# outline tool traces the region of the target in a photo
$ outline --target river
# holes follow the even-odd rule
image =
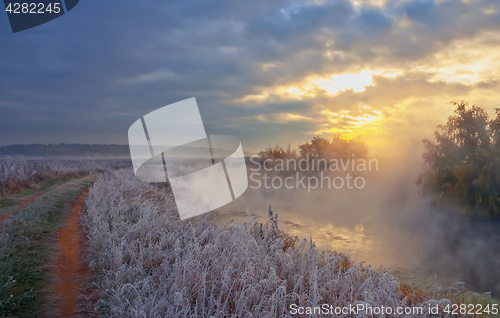
[[[364,261],[372,266],[419,271],[428,276],[440,276],[442,282],[464,281],[467,287],[476,291],[491,291],[493,295],[500,296],[499,241],[500,226],[495,222],[473,222],[464,218],[459,214],[449,214],[434,208],[426,198],[419,194],[420,189],[415,180],[421,170],[420,158],[414,156],[392,160],[381,160],[377,171],[350,173],[354,177],[363,177],[366,185],[358,189],[352,183],[349,189],[346,183],[343,188],[327,187],[325,182],[323,187],[307,188],[307,176],[304,182],[305,188],[296,181],[301,179],[293,173],[281,173],[249,170],[249,176],[253,173],[247,191],[239,198],[216,211],[222,221],[232,219],[236,222],[247,221],[249,214],[259,222],[267,222],[269,205],[278,216],[280,228],[300,238],[312,239],[318,247],[348,254],[356,262]],[[266,189],[264,183],[264,172],[269,176]],[[335,173],[329,177],[341,176],[345,178],[346,173]],[[281,188],[279,179],[272,181],[275,176],[281,176],[283,183]],[[320,172],[308,175],[321,178]],[[285,177],[292,177],[285,186]]]

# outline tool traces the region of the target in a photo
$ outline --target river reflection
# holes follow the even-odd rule
[[[363,189],[316,189],[309,191],[302,189],[249,188],[241,197],[216,211],[221,221],[226,222],[232,219],[236,222],[248,221],[247,210],[258,222],[267,223],[269,204],[278,215],[279,227],[291,235],[313,240],[319,248],[345,253],[357,262],[365,262],[373,267],[400,268],[423,271],[430,276],[435,274],[453,281],[465,281],[470,288],[480,291],[493,291],[496,295],[500,294],[500,259],[495,255],[500,255],[500,239],[499,234],[500,225],[489,222],[485,224],[472,224],[458,213],[444,213],[433,208],[428,201],[419,194],[419,189],[415,182],[421,166],[418,157],[412,157],[412,160],[405,160],[381,162],[379,171],[362,174],[367,184]]]
[[[399,252],[399,244],[394,244],[378,235],[376,231],[366,229],[362,221],[352,226],[338,226],[333,222],[318,221],[313,218],[301,218],[295,217],[287,218],[287,214],[281,214],[279,217],[279,227],[287,233],[296,236],[300,239],[306,238],[308,240],[312,239],[319,248],[327,250],[340,252],[350,256],[353,261],[358,262],[364,261],[373,266],[398,267],[412,268],[413,264]],[[230,219],[237,223],[249,222],[255,221],[263,223],[269,220],[265,214],[258,216],[247,217],[244,212],[218,210],[218,218],[223,222],[228,222]]]

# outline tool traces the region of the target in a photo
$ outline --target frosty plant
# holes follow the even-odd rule
[[[272,317],[295,318],[333,317],[335,315],[306,314],[325,303],[334,308],[353,306],[395,308],[421,308],[424,314],[437,305],[444,308],[451,303],[484,303],[492,301],[490,296],[473,294],[458,288],[449,289],[438,286],[432,280],[422,291],[400,283],[391,271],[373,268],[363,263],[358,264],[345,255],[320,249],[310,240],[299,240],[280,229],[277,214],[269,208],[269,222],[259,223],[251,219],[242,224],[217,222],[215,214],[210,213],[185,221],[178,220],[173,195],[162,187],[139,182],[128,168],[103,174],[90,190],[82,217],[82,226],[88,235],[89,267],[98,302],[88,307],[95,316],[95,309],[101,317],[212,317],[216,318],[237,317]],[[343,317],[374,318],[383,316],[371,315],[364,310],[355,315],[343,315]],[[431,317],[418,314],[398,315],[394,312],[383,317]],[[11,238],[4,235],[0,239],[5,240]],[[445,317],[444,313],[433,317]],[[467,315],[454,315],[458,318]]]
[[[147,182],[170,182],[181,220],[211,211],[230,202],[243,194],[248,186],[247,172],[243,149],[237,137],[218,135],[207,136],[195,98],[190,98],[158,109],[144,116],[132,124],[128,132],[130,152],[135,175],[139,180]]]

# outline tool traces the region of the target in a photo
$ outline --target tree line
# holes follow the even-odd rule
[[[369,151],[367,144],[362,140],[341,135],[335,135],[330,139],[319,136],[314,137],[312,140],[299,145],[297,149],[293,148],[289,145],[285,148],[278,145],[271,147],[269,147],[258,154],[264,159],[304,159],[309,158],[309,160],[325,159],[338,158],[336,159],[361,158],[367,158]]]

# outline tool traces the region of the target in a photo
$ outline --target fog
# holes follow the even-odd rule
[[[457,281],[464,281],[468,289],[484,292],[489,291],[496,296],[500,295],[500,277],[496,258],[500,249],[499,223],[491,220],[470,220],[457,211],[438,209],[426,198],[421,195],[416,180],[422,169],[421,148],[405,149],[405,154],[395,159],[379,159],[379,171],[358,171],[351,175],[363,177],[366,183],[363,189],[332,188],[314,189],[288,189],[284,186],[278,189],[261,187],[256,189],[258,183],[250,180],[248,189],[243,196],[217,211],[221,220],[232,219],[237,222],[245,219],[247,211],[261,222],[265,222],[270,204],[279,217],[280,227],[291,234],[314,240],[319,247],[347,253],[358,262],[364,261],[373,266],[382,266],[389,268],[414,270],[427,277],[436,277],[444,285]],[[283,177],[293,176],[295,172],[261,171],[257,173]],[[255,173],[256,165],[249,163],[249,175]],[[330,176],[345,176],[346,172],[326,173]],[[260,177],[253,175],[254,180]]]

